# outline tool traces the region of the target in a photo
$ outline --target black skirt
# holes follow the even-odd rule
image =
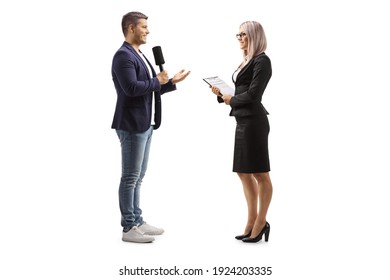
[[[270,171],[270,165],[268,147],[268,137],[270,129],[267,115],[254,115],[256,116],[240,117],[236,117],[237,124],[236,126],[234,150],[233,172],[246,173],[261,173]]]

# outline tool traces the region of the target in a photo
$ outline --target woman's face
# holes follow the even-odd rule
[[[240,45],[240,49],[244,50],[246,51],[248,47],[248,39],[245,32],[244,32],[242,28],[240,28],[239,32],[236,36],[238,40]]]

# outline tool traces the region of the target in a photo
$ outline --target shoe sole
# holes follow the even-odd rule
[[[150,243],[154,241],[154,239],[150,240],[129,240],[123,239],[121,240],[125,242],[140,243]]]
[[[153,236],[157,235],[161,235],[165,232],[144,232],[144,234],[149,235],[153,235]]]

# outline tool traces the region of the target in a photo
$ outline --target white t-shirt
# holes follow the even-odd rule
[[[155,111],[154,96],[154,92],[152,92],[152,104],[151,121],[151,125],[154,125],[154,115]],[[146,65],[149,72],[151,79],[153,76],[152,71],[149,64],[146,59],[142,53],[140,53],[140,56],[143,60],[145,64]]]

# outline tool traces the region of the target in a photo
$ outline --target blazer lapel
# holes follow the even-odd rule
[[[144,57],[148,64],[152,72],[153,77],[155,77],[156,75],[155,71],[153,67],[150,62],[142,52],[140,51],[142,56]],[[150,76],[149,74],[149,70],[148,72],[147,67],[145,64],[143,59],[141,57],[142,63],[143,63],[148,73],[148,76]],[[148,77],[150,78],[152,78],[152,77]]]
[[[258,56],[256,56],[252,58],[241,70],[238,74],[236,80],[237,81],[241,75],[243,75],[245,72],[253,62],[254,58]],[[264,52],[258,55],[259,56],[260,56],[264,54]]]
[[[140,50],[141,54],[138,53],[131,45],[126,42],[124,42],[124,44],[135,56],[138,60],[143,66],[146,73],[149,78],[151,79],[149,71],[147,67],[147,66],[144,61],[141,57],[140,55],[143,55],[143,56],[148,63],[152,71],[153,77],[156,75],[154,70],[152,66],[146,57],[145,57]]]
[[[236,78],[236,83],[239,79],[241,75],[242,76],[249,67],[250,63],[251,65],[253,61],[252,60],[250,61],[241,69]]]

